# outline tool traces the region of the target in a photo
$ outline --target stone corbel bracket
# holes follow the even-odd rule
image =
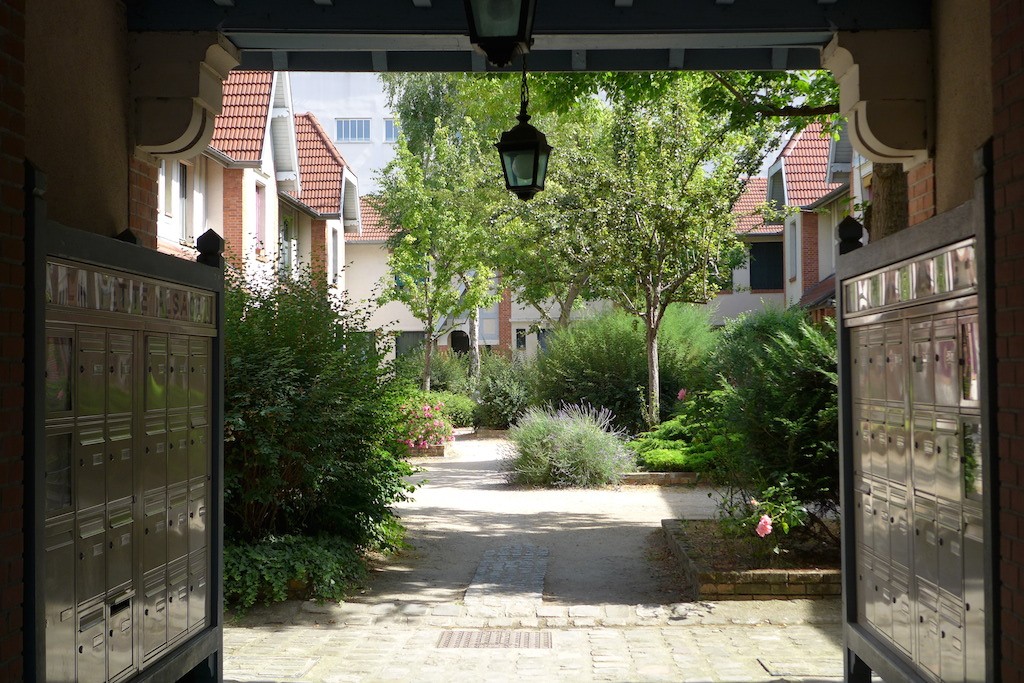
[[[838,32],[823,50],[822,67],[831,70],[840,88],[840,111],[848,120],[848,128],[853,146],[869,160],[879,163],[902,163],[906,170],[928,160],[933,126],[933,69],[930,31],[890,31]]]
[[[221,34],[214,32],[188,33],[154,33],[133,33],[130,38],[131,72],[131,88],[135,119],[135,143],[140,150],[164,159],[186,159],[197,155],[205,149],[213,136],[215,116],[221,112],[224,79],[240,60],[239,51]]]

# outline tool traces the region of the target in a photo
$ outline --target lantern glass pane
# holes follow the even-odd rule
[[[515,150],[507,151],[503,153],[505,167],[506,168],[508,184],[512,187],[519,187],[532,185],[534,181],[534,154],[533,150]]]
[[[478,35],[482,37],[516,37],[519,31],[521,4],[521,0],[476,0],[472,3],[474,18]]]
[[[548,152],[541,151],[538,155],[537,171],[536,178],[536,184],[542,189],[544,186],[546,176],[546,172],[549,156]]]

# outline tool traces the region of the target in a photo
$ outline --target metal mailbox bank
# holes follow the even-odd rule
[[[888,265],[865,272],[841,275],[839,290],[843,465],[845,634],[849,680],[866,680],[872,670],[888,681],[938,681],[979,683],[990,679],[986,642],[989,621],[986,584],[993,551],[984,544],[990,513],[986,445],[982,318],[979,306],[983,275],[979,270],[979,247],[968,222],[951,230],[907,235],[889,249]],[[926,250],[899,258],[924,244]],[[879,249],[868,260],[877,263]]]
[[[35,344],[36,385],[34,545],[36,678],[45,681],[91,683],[144,680],[214,680],[219,676],[221,643],[219,569],[221,544],[218,523],[221,405],[219,324],[223,276],[218,247],[213,266],[173,258],[126,243],[48,224],[37,240],[36,279],[45,302],[45,320],[34,321],[41,340]],[[203,238],[220,246],[220,239],[211,233]]]

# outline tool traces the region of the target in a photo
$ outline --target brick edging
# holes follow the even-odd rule
[[[694,472],[631,472],[623,475],[620,483],[627,485],[652,485],[665,486],[694,485],[698,483],[699,479],[699,474]]]
[[[698,600],[743,600],[805,598],[814,599],[841,595],[841,571],[837,569],[764,569],[740,571],[714,571],[695,562],[688,553],[689,543],[680,521],[676,519],[662,519],[662,527],[670,549],[677,559],[689,585],[695,593],[692,598]]]

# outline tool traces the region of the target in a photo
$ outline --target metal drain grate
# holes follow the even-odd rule
[[[480,631],[468,630],[443,631],[437,643],[437,648],[461,648],[465,649],[490,648],[551,649],[552,645],[551,633],[546,631],[485,630]]]

